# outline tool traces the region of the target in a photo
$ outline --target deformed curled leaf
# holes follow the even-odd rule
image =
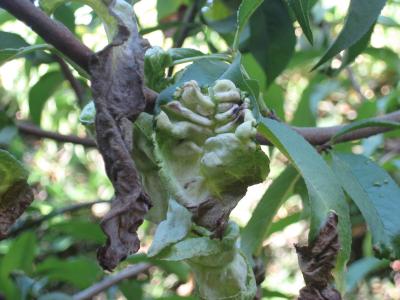
[[[26,180],[27,180],[28,174],[24,167],[10,154],[6,151],[0,149],[0,240],[6,236],[10,228],[15,221],[25,210],[29,206],[33,200],[33,193]]]
[[[310,246],[303,246],[295,245],[298,256],[299,265],[305,281],[306,286],[301,289],[298,300],[341,300],[341,294],[329,284],[334,279],[331,272],[335,266],[337,256],[340,246],[337,228],[338,222],[338,217],[335,212],[331,212],[325,224],[321,229],[317,237]]]
[[[107,173],[115,189],[115,196],[111,209],[102,221],[102,227],[107,236],[107,244],[99,249],[98,254],[99,261],[103,268],[110,270],[116,267],[118,263],[130,254],[137,252],[140,246],[136,232],[149,208],[150,204],[147,194],[143,190],[137,170],[131,157],[132,145],[132,123],[145,108],[143,69],[143,60],[146,44],[140,37],[137,30],[136,23],[131,7],[124,0],[116,0],[107,4],[109,13],[118,23],[118,30],[112,38],[112,43],[92,57],[90,64],[90,70],[92,77],[92,89],[96,113],[95,123],[97,144],[104,159]]]

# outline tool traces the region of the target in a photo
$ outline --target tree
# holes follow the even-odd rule
[[[0,292],[8,299],[87,299],[106,291],[112,300],[122,294],[129,299],[180,297],[182,284],[192,275],[197,287],[187,295],[204,299],[248,299],[270,297],[291,298],[277,286],[266,285],[269,248],[263,243],[273,234],[306,219],[309,227],[308,242],[295,245],[305,285],[299,292],[299,299],[341,299],[341,294],[350,297],[363,278],[380,271],[388,277],[390,262],[400,259],[400,200],[398,156],[400,118],[397,81],[399,71],[396,45],[389,38],[385,47],[369,46],[377,30],[390,34],[398,24],[387,14],[380,14],[384,6],[397,10],[397,1],[350,1],[344,22],[340,9],[327,8],[325,1],[289,0],[246,0],[240,1],[158,0],[156,6],[158,18],[156,27],[149,27],[145,17],[135,15],[129,0],[82,0],[74,1],[41,0],[38,7],[28,0],[1,0],[0,62],[23,62],[27,84],[14,93],[3,90],[0,141],[6,150],[0,150],[0,236],[4,241],[0,270]],[[267,178],[273,179],[242,228],[229,217],[250,185],[263,182]],[[87,37],[97,37],[100,22],[104,27],[109,44],[96,53],[80,41]],[[160,30],[165,38],[172,37],[173,45],[166,49],[153,45],[141,37]],[[16,19],[28,25],[37,35],[26,30],[23,38],[8,25],[17,23]],[[97,261],[104,270],[113,271],[127,263],[135,264],[107,277],[92,257],[97,247]],[[322,122],[329,122],[329,117],[347,121],[332,127],[316,127]],[[112,201],[81,202],[84,197],[103,197],[106,193]],[[149,290],[145,281],[154,282],[164,277],[160,287]],[[82,25],[85,4],[92,9],[87,23]],[[175,274],[174,286],[168,286],[168,274]],[[189,39],[202,50],[185,47]],[[100,153],[108,180],[99,168]],[[38,143],[25,137],[53,140]],[[141,245],[148,248],[146,253],[136,254]],[[101,216],[101,233],[95,218]],[[101,205],[111,206],[101,214]],[[76,134],[57,133],[65,129]],[[69,197],[80,198],[77,205]],[[135,1],[136,9],[145,2]],[[20,116],[28,117],[30,122],[22,121]],[[286,211],[284,218],[279,213],[280,209]],[[301,90],[301,97],[292,97]]]

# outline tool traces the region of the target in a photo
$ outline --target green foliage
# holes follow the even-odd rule
[[[309,242],[314,238],[329,211],[334,209],[339,216],[340,255],[337,264],[338,286],[350,298],[362,292],[372,299],[382,297],[373,293],[369,280],[382,284],[381,290],[394,291],[389,260],[378,260],[370,255],[399,260],[400,164],[398,123],[365,119],[399,110],[400,50],[396,38],[399,28],[397,1],[371,1],[351,0],[347,9],[339,2],[333,5],[324,0],[243,0],[196,1],[192,0],[116,1],[111,15],[105,0],[40,0],[42,9],[63,24],[92,49],[98,51],[116,36],[118,17],[131,29],[136,16],[140,30],[153,46],[146,54],[144,62],[145,84],[159,93],[155,111],[140,116],[133,126],[134,147],[133,156],[153,205],[139,231],[144,253],[128,256],[126,264],[149,263],[154,267],[134,278],[127,279],[104,291],[100,297],[135,299],[197,299],[199,294],[208,300],[231,296],[235,299],[250,299],[255,290],[253,267],[258,281],[262,281],[261,272],[267,270],[266,279],[259,287],[263,298],[292,299],[298,292],[300,273],[292,244],[304,238],[303,232],[310,227]],[[10,230],[11,235],[0,242],[0,299],[72,299],[75,293],[109,276],[98,268],[95,252],[106,240],[98,224],[108,202],[78,208],[81,202],[112,198],[112,190],[97,150],[37,138],[25,130],[28,120],[48,131],[83,137],[92,137],[96,112],[89,87],[90,75],[5,11],[0,8],[0,146],[8,151],[0,150],[0,213],[22,195],[26,195],[28,172],[10,153],[29,165],[29,182],[34,188],[35,201]],[[206,126],[196,123],[208,118],[215,122],[216,111],[207,109],[207,99],[216,97],[214,88],[219,80],[231,80],[240,91],[240,98],[252,115],[251,125],[242,132],[236,124],[226,132],[215,133],[216,129],[229,123],[225,120]],[[270,168],[270,172],[262,187],[253,187],[231,217],[244,227],[240,229],[231,222],[219,240],[214,238],[209,219],[198,225],[203,211],[196,215],[193,206],[182,207],[183,200],[197,204],[212,194],[227,216],[246,191],[247,186],[264,180]],[[328,138],[327,146],[335,147],[330,167],[307,142],[283,123],[295,126],[327,126],[348,124]],[[196,96],[188,104],[189,114],[175,112],[174,107],[186,84],[192,81],[197,82]],[[387,132],[365,139],[336,144],[344,136],[369,127],[386,128]],[[200,175],[207,178],[207,184],[183,197],[185,180]],[[200,144],[207,159],[186,159],[190,151],[183,146],[188,140]],[[69,65],[78,84],[77,89],[57,62],[61,58]],[[173,126],[161,131],[158,122],[164,112]],[[273,144],[262,149],[254,143],[256,127],[258,140],[267,139]],[[184,47],[166,49],[184,34]],[[191,124],[184,140],[181,135],[183,121]],[[193,273],[197,288],[181,294],[190,284]],[[351,258],[346,274],[341,274],[351,251]],[[224,168],[208,163],[218,158]],[[264,118],[276,115],[281,122]],[[343,196],[342,188],[349,197],[347,202]],[[210,143],[198,143],[209,138]],[[135,17],[131,6],[134,1]]]

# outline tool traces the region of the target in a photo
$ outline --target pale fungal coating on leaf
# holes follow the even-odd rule
[[[176,90],[173,100],[161,106],[161,111],[155,118],[155,132],[153,138],[155,146],[155,156],[159,166],[161,179],[172,197],[192,211],[199,225],[215,230],[226,223],[230,212],[244,195],[248,186],[263,181],[268,173],[268,158],[255,143],[256,127],[256,121],[250,109],[250,102],[231,80],[217,80],[213,86],[201,88],[196,81],[192,80],[185,83]]]

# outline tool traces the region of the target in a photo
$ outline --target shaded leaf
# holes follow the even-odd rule
[[[400,258],[400,220],[398,212],[400,205],[400,188],[387,173],[371,160],[361,155],[335,153],[333,156],[333,168],[338,179],[347,193],[359,208],[365,219],[371,232],[375,251],[378,256],[392,259],[396,259]]]
[[[240,35],[248,21],[255,11],[260,5],[263,1],[264,0],[243,0],[241,3],[237,12],[237,26],[234,40],[232,49],[237,50],[237,47],[238,49],[240,39]]]
[[[8,32],[0,31],[0,49],[16,49],[29,46],[29,44],[19,35],[14,33]]]
[[[249,49],[255,58],[262,67],[267,77],[267,85],[271,84],[274,80],[285,68],[288,64],[294,51],[296,40],[293,27],[286,4],[283,0],[271,0],[263,2],[250,19],[250,28],[251,34],[249,43]]]
[[[309,241],[312,242],[316,237],[329,212],[332,210],[336,212],[339,218],[339,236],[341,247],[338,258],[337,265],[337,280],[339,285],[343,284],[342,272],[350,254],[351,238],[349,211],[348,207],[344,199],[344,195],[340,186],[333,173],[327,164],[311,145],[306,142],[302,137],[285,125],[273,120],[264,118],[259,126],[259,132],[276,146],[281,152],[287,156],[298,170],[304,179],[309,193],[310,206],[311,212],[311,224],[310,228]]]
[[[303,246],[295,245],[296,250],[298,257],[300,269],[303,275],[306,286],[301,289],[298,300],[338,300],[342,299],[339,292],[329,285],[333,278],[331,273],[335,265],[337,255],[341,246],[339,240],[337,228],[338,224],[338,216],[331,211],[325,224],[321,229],[315,241],[309,246]]]
[[[52,96],[64,81],[64,77],[61,72],[57,71],[51,71],[40,77],[38,81],[33,85],[29,92],[29,109],[31,120],[39,126],[41,122],[41,117],[42,111],[45,105],[47,100]]]
[[[19,48],[15,48],[11,49],[9,48],[0,50],[0,65],[8,61],[18,58],[22,57],[27,54],[31,53],[38,50],[49,50],[53,48],[50,45],[46,44],[37,44],[39,45],[35,45]]]
[[[11,154],[6,151],[0,149],[0,240],[6,236],[11,226],[15,221],[25,210],[33,200],[33,193],[27,182],[28,174],[27,172],[20,162],[14,158]]]
[[[356,289],[357,285],[367,276],[372,272],[382,269],[389,266],[389,262],[385,260],[380,260],[373,257],[364,257],[354,262],[349,266],[348,271],[346,275],[346,293],[349,293]]]
[[[287,167],[273,182],[269,187],[254,210],[251,218],[241,232],[241,248],[244,253],[249,258],[258,252],[267,233],[271,227],[273,219],[279,208],[283,203],[286,200],[292,195],[293,187],[299,176],[297,171],[292,167]]]
[[[360,0],[351,0],[346,21],[343,28],[336,39],[316,65],[313,68],[314,70],[342,51],[354,45],[369,31],[371,27],[376,21],[380,13],[386,2],[386,0],[372,0],[368,1]]]
[[[94,125],[95,122],[96,110],[95,106],[93,101],[90,101],[89,103],[85,105],[81,112],[79,117],[79,121],[84,125]]]
[[[310,8],[310,1],[308,0],[289,0],[289,2],[288,2],[290,6],[293,10],[300,25],[303,31],[303,32],[310,43],[313,44],[313,35],[311,29],[309,20]]]

